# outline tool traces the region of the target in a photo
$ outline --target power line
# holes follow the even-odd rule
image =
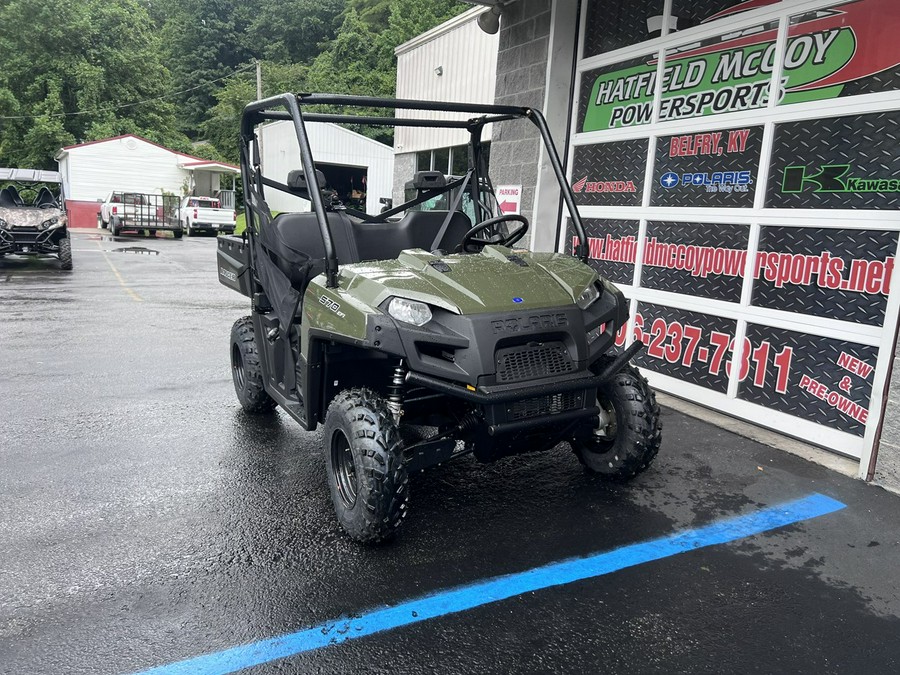
[[[113,106],[91,110],[60,113],[23,115],[13,116],[0,116],[0,120],[20,120],[41,118],[45,117],[52,118],[67,117],[98,114],[99,113],[108,112],[136,106],[177,96],[194,91],[208,85],[216,83],[229,78],[242,72],[256,67],[256,63],[251,63],[245,65],[222,77],[207,81],[190,88],[156,97],[139,101],[121,104]]]

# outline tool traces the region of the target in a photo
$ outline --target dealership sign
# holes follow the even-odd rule
[[[895,0],[858,0],[799,16],[790,27],[784,55],[781,87],[774,94],[780,103],[787,104],[839,97],[847,83],[863,79],[898,65],[896,50],[885,49],[871,32],[885,30],[885,24],[873,20],[873,14],[900,31],[900,13]],[[659,120],[665,121],[766,107],[772,95],[771,75],[776,63],[777,23],[773,22],[666,52]],[[584,132],[646,124],[651,121],[657,78],[657,60],[650,58],[639,64],[596,74],[589,93],[582,128]]]

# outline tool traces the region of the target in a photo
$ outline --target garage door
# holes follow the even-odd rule
[[[869,452],[876,431],[897,321],[898,293],[891,290],[898,243],[900,190],[900,1],[805,2],[768,0],[644,0],[628,4],[613,0],[587,0],[582,7],[569,164],[571,181],[586,225],[593,266],[621,286],[631,302],[631,320],[618,336],[620,347],[640,339],[647,347],[636,360],[658,388],[857,458]],[[572,250],[571,228],[560,245]]]

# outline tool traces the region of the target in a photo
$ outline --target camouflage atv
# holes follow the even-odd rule
[[[0,257],[9,254],[36,256],[57,255],[62,269],[67,270],[73,269],[71,242],[68,234],[66,213],[62,205],[61,178],[59,172],[21,169],[0,169],[0,184],[5,185],[0,191]],[[55,194],[48,186],[52,186],[60,194]]]
[[[230,352],[234,385],[240,405],[249,413],[264,413],[280,407],[310,432],[323,423],[327,478],[338,519],[352,539],[374,543],[393,536],[408,512],[410,473],[471,453],[483,463],[568,442],[588,471],[615,480],[628,480],[649,466],[661,445],[659,410],[647,381],[628,362],[641,347],[639,341],[614,355],[615,334],[627,319],[627,304],[621,292],[587,265],[586,244],[576,246],[574,255],[513,250],[530,228],[524,215],[501,215],[488,176],[481,136],[485,124],[516,120],[537,125],[579,241],[586,242],[583,226],[541,113],[528,108],[307,94],[286,94],[247,105],[241,121],[241,164],[247,228],[242,237],[224,236],[218,242],[219,281],[251,298],[251,314],[233,324]],[[450,127],[469,132],[469,172],[453,181],[434,171],[415,174],[413,200],[371,216],[333,201],[312,156],[305,126],[308,121],[366,124]],[[263,175],[255,130],[267,120],[290,120],[296,132],[301,166],[280,181]],[[374,117],[308,112],[315,105],[459,112],[458,121]],[[271,214],[265,198],[271,188],[311,203],[311,211]],[[446,210],[416,210],[417,205],[447,193],[454,195]],[[464,193],[475,207],[475,223],[458,205]]]

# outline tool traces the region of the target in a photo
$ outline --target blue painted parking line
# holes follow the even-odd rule
[[[179,674],[208,675],[229,673],[305,652],[504,600],[526,593],[596,577],[697,549],[730,542],[828,514],[845,508],[845,504],[820,494],[812,494],[804,498],[664,537],[585,557],[567,560],[438,592],[393,606],[369,611],[357,617],[339,619],[297,632],[227,649],[144,671],[144,675],[172,675]]]

